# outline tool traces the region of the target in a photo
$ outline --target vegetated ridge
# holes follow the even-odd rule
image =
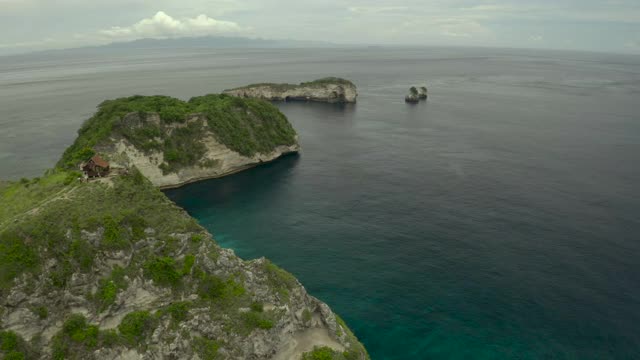
[[[77,166],[102,148],[113,147],[114,142],[127,141],[138,150],[164,154],[167,171],[178,171],[201,161],[200,157],[191,155],[190,135],[196,140],[201,134],[189,126],[207,127],[220,143],[248,155],[295,141],[295,133],[283,116],[269,104],[256,100],[248,100],[212,95],[184,102],[166,97],[135,97],[104,102],[96,114],[83,125],[75,142],[64,154],[56,167],[39,178],[0,183],[0,356],[5,359],[301,359],[368,359],[366,351],[341,319],[325,304],[308,294],[295,278],[266,259],[243,261],[230,250],[220,248],[208,232],[184,211],[173,203],[135,166],[93,181],[81,181]],[[158,118],[147,129],[149,113]],[[245,135],[248,145],[238,141]]]

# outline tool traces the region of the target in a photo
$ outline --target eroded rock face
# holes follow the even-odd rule
[[[183,167],[176,171],[165,171],[160,167],[165,161],[163,151],[144,151],[136,147],[124,138],[112,138],[108,145],[96,148],[111,162],[113,167],[125,169],[135,167],[156,186],[162,189],[177,187],[202,180],[221,177],[231,174],[265,163],[270,162],[282,156],[299,152],[300,148],[298,143],[289,146],[285,145],[279,146],[269,153],[257,153],[252,156],[245,156],[230,149],[216,140],[215,134],[207,127],[203,125],[200,138],[194,140],[202,143],[207,150],[197,165]],[[140,126],[140,113],[130,113],[124,117],[123,122],[132,127]],[[204,116],[194,113],[185,124],[176,124],[175,127],[184,126],[190,123],[205,122]],[[149,113],[145,115],[145,122],[153,124],[161,121],[158,114]]]
[[[112,304],[102,307],[96,305],[96,295],[101,281],[112,268],[108,263],[115,257],[125,265],[132,258],[149,256],[148,250],[164,246],[164,241],[155,238],[153,229],[146,229],[147,238],[141,241],[131,250],[111,254],[102,252],[97,254],[92,271],[72,274],[70,283],[64,288],[53,287],[46,276],[35,279],[25,276],[17,281],[7,296],[0,303],[0,330],[14,332],[29,342],[38,344],[37,359],[53,359],[55,337],[61,333],[65,321],[73,314],[82,314],[89,324],[96,324],[100,331],[116,331],[127,315],[136,312],[147,311],[154,316],[155,326],[134,344],[115,344],[111,346],[81,347],[84,357],[98,359],[201,359],[196,338],[215,339],[217,356],[230,359],[299,359],[301,355],[317,346],[327,346],[339,351],[352,350],[360,353],[359,359],[366,359],[366,353],[347,328],[340,324],[328,306],[307,293],[303,286],[291,276],[276,268],[264,258],[251,261],[242,261],[232,251],[218,247],[206,233],[172,234],[172,245],[177,250],[170,255],[177,260],[194,255],[193,268],[221,279],[241,279],[243,290],[238,299],[208,301],[199,294],[197,282],[191,282],[186,273],[181,288],[169,288],[156,283],[144,275],[143,268],[129,273],[124,277],[126,289],[119,290]],[[244,305],[248,299],[263,306],[259,314],[272,322],[269,326],[244,329],[242,323],[243,315],[255,311]],[[178,320],[161,311],[176,302],[189,303],[185,314]],[[48,312],[46,317],[36,315],[35,308],[46,307]],[[205,236],[194,248],[193,236]]]
[[[283,84],[258,84],[224,91],[225,94],[238,97],[249,98],[257,98],[272,101],[309,101],[335,103],[355,103],[358,95],[356,86],[351,82],[341,79],[336,79],[335,81],[323,80],[297,85]]]
[[[264,258],[250,261],[241,260],[230,250],[220,248],[207,231],[157,189],[232,173],[298,150],[295,133],[284,120],[274,127],[284,133],[274,138],[262,137],[247,149],[255,134],[266,129],[271,116],[264,118],[241,107],[230,110],[247,112],[241,126],[249,131],[239,144],[222,136],[219,130],[225,126],[197,112],[177,121],[165,121],[157,113],[138,111],[125,114],[116,129],[92,149],[109,159],[111,170],[107,177],[83,182],[75,172],[59,169],[46,173],[42,179],[27,185],[16,183],[24,197],[14,201],[38,199],[25,208],[10,206],[11,211],[0,219],[0,242],[14,251],[7,259],[0,285],[0,358],[61,359],[299,359],[303,353],[325,345],[348,359],[368,360],[367,352],[339,317],[325,304],[309,295],[297,279]],[[177,154],[190,157],[187,162],[173,163],[164,158]],[[234,103],[244,103],[238,99],[226,98]],[[261,106],[270,104],[251,100]]]

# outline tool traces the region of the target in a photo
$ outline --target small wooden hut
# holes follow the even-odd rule
[[[91,159],[82,165],[82,170],[86,177],[90,178],[101,177],[108,175],[110,168],[109,163],[98,155],[94,155]]]

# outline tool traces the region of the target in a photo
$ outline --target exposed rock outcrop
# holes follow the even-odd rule
[[[224,91],[225,94],[245,98],[257,98],[272,101],[309,101],[335,103],[355,103],[358,95],[356,86],[351,82],[347,80],[339,78],[325,78],[314,81],[302,83],[298,85],[288,84],[280,84],[270,83],[256,84]]]
[[[163,189],[177,187],[190,183],[212,178],[216,178],[232,174],[265,163],[272,161],[282,156],[299,152],[300,147],[297,141],[291,145],[281,145],[274,147],[272,151],[265,153],[257,153],[253,155],[243,155],[222,144],[218,141],[214,132],[206,125],[206,120],[202,114],[194,114],[187,120],[186,124],[180,124],[173,127],[168,127],[165,131],[170,132],[179,127],[188,125],[199,126],[198,137],[192,140],[203,145],[205,150],[201,156],[194,165],[186,165],[170,171],[163,169],[165,158],[163,151],[140,149],[125,137],[115,136],[95,149],[110,160],[113,167],[130,168],[135,167],[156,186]],[[140,124],[148,123],[161,124],[160,116],[156,113],[141,114],[136,112],[127,114],[124,119],[127,126],[145,126]]]
[[[418,103],[420,100],[419,94],[417,89],[415,87],[411,87],[409,90],[409,94],[405,96],[405,102],[410,103]]]
[[[245,262],[229,250],[220,248],[210,234],[155,187],[175,186],[204,178],[226,175],[298,150],[295,132],[281,112],[265,101],[211,95],[186,101],[165,97],[133,97],[104,102],[97,113],[83,125],[75,142],[67,149],[55,169],[47,171],[43,177],[14,183],[0,182],[0,291],[0,359],[129,359],[133,360],[170,359],[297,359],[318,347],[329,347],[339,359],[368,360],[368,354],[344,322],[325,304],[307,293],[295,277],[263,258]],[[92,181],[82,181],[76,169],[79,161],[98,152],[108,160],[112,169],[108,176]]]
[[[417,103],[421,100],[426,100],[428,96],[427,92],[427,88],[423,86],[418,88],[414,86],[409,89],[409,94],[405,96],[405,102],[410,103]]]
[[[309,295],[295,278],[263,258],[250,261],[242,261],[230,250],[220,248],[209,234],[163,196],[158,197],[146,182],[128,179],[132,174],[113,179],[113,185],[106,187],[98,183],[72,184],[55,194],[36,214],[11,223],[6,231],[26,234],[32,226],[41,226],[51,214],[59,214],[59,223],[51,226],[59,231],[74,223],[83,228],[82,210],[59,213],[62,208],[81,209],[86,199],[100,202],[102,207],[120,209],[124,215],[129,211],[139,216],[138,225],[130,225],[123,217],[119,245],[114,247],[110,224],[100,225],[93,231],[68,228],[65,235],[49,250],[45,240],[34,235],[28,240],[35,246],[31,254],[41,265],[19,275],[8,289],[0,293],[0,331],[25,340],[24,349],[16,349],[28,358],[151,359],[207,359],[211,358],[246,359],[296,359],[317,346],[326,346],[341,352],[350,351],[354,359],[367,359],[366,351],[326,304]],[[132,228],[145,223],[146,227],[137,236]],[[95,209],[91,216],[103,216],[103,210]],[[35,183],[33,191],[43,191]],[[4,239],[8,232],[0,232]]]
[[[208,95],[193,98],[187,102],[173,98],[161,96],[145,97],[139,96],[106,101],[100,105],[98,112],[83,125],[76,140],[63,155],[58,165],[68,169],[77,169],[78,165],[97,153],[109,162],[113,172],[123,172],[136,166],[155,186],[162,188],[177,187],[191,182],[228,175],[277,158],[284,155],[299,152],[299,147],[296,133],[286,117],[274,105],[262,100],[237,98],[226,95]]]
[[[421,100],[426,100],[428,97],[428,91],[426,87],[423,86],[418,89],[418,95]]]

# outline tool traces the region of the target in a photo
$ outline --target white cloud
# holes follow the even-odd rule
[[[217,20],[202,14],[192,18],[188,18],[176,19],[162,11],[158,11],[153,17],[144,19],[130,26],[123,27],[117,26],[102,30],[98,33],[113,40],[131,40],[143,38],[163,38],[186,37],[231,34],[239,34],[248,32],[249,29],[241,27],[236,22]]]

